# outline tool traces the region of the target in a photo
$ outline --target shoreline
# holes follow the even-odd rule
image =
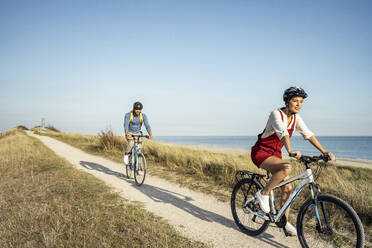
[[[171,146],[188,148],[193,150],[197,150],[206,151],[217,153],[221,153],[237,155],[250,155],[250,150],[248,149],[236,148],[222,147],[218,146],[196,145],[183,144],[169,143],[165,142],[151,141],[161,144]],[[341,165],[366,168],[372,169],[372,160],[361,159],[345,158],[336,158],[336,160],[334,163]],[[283,154],[283,158],[286,159],[290,159],[287,154]]]

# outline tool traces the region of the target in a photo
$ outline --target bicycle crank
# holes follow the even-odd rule
[[[283,215],[278,222],[275,222],[276,225],[280,228],[284,228],[287,223],[287,219],[285,215]]]

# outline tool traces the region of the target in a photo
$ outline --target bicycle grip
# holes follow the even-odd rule
[[[326,155],[322,155],[322,157],[323,161],[327,162],[331,160],[330,156]]]
[[[291,152],[290,154],[289,152],[289,157],[296,157],[297,155],[297,153],[295,152]]]

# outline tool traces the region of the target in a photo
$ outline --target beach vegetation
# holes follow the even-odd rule
[[[185,238],[164,220],[146,211],[141,204],[128,202],[102,181],[87,173],[78,170],[65,160],[59,157],[38,140],[28,136],[23,132],[15,129],[0,134],[0,247],[206,247],[204,244]]]
[[[148,140],[144,141],[143,151],[148,161],[148,166],[150,174],[162,177],[166,179],[186,187],[209,194],[215,195],[221,201],[229,201],[232,187],[235,183],[235,174],[237,170],[248,170],[258,173],[265,174],[265,171],[257,168],[252,162],[248,154],[233,154],[217,153],[208,151],[194,150],[183,146],[162,144]],[[350,204],[356,211],[360,217],[365,227],[366,237],[372,237],[372,174],[372,170],[368,168],[361,168],[330,163],[319,162],[317,166],[313,166],[316,181],[321,187],[322,192],[335,195],[341,198]],[[85,135],[65,133],[55,133],[51,132],[42,134],[53,137],[83,150],[89,153],[106,157],[117,162],[122,162],[123,150],[126,145],[126,141],[123,137],[115,136],[111,130],[102,131],[97,135]],[[292,205],[292,209],[296,212],[303,203],[309,196],[308,190],[304,189],[300,195],[296,199]],[[294,160],[289,160],[293,167],[292,175],[297,175],[305,170],[304,166]],[[295,214],[291,214],[290,221],[294,222]]]

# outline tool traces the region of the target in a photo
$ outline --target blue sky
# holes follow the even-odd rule
[[[301,114],[306,123],[316,135],[372,135],[372,79],[372,14],[372,1],[117,1],[3,1],[0,5],[0,132],[21,124],[32,127],[40,123],[42,116],[49,123],[64,131],[95,134],[101,130],[111,127],[117,134],[122,134],[123,115],[129,111],[134,101],[139,100],[144,103],[144,111],[148,116],[155,135],[256,135],[264,128],[269,112],[283,105],[282,95],[285,88],[295,85],[303,87],[309,94]]]

